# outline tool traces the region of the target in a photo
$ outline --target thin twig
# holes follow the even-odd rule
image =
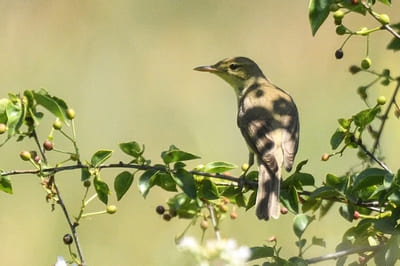
[[[215,233],[217,240],[221,240],[220,232],[219,229],[218,224],[215,217],[215,211],[213,206],[212,205],[208,205],[209,213],[210,211],[211,220]]]
[[[374,155],[362,144],[361,140],[357,140],[356,142],[365,153],[373,160],[377,163],[385,170],[392,175],[393,175],[393,172],[380,160]]]
[[[331,260],[335,259],[352,254],[360,253],[369,251],[373,251],[378,250],[378,249],[383,247],[383,245],[379,245],[375,246],[358,247],[346,250],[336,252],[331,254],[327,254],[322,256],[316,257],[310,259],[306,259],[307,264],[312,264],[327,260]]]
[[[32,133],[32,137],[33,137],[38,148],[42,157],[44,163],[47,164],[47,159],[42,146],[39,141],[39,138],[38,137],[35,129],[33,129],[31,135]]]
[[[397,85],[394,91],[388,106],[382,118],[382,122],[379,129],[374,143],[373,148],[371,153],[374,154],[375,154],[376,149],[378,148],[380,139],[386,122],[388,118],[388,115],[391,109],[392,105],[396,103],[396,97],[399,91],[400,85],[400,80],[398,80],[397,83]]]

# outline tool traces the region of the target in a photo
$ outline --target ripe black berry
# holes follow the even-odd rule
[[[339,59],[343,58],[343,56],[344,54],[342,49],[338,49],[337,51],[336,49],[335,56],[338,60]]]
[[[72,244],[73,240],[72,236],[70,234],[66,234],[63,236],[63,240],[64,244],[68,245]]]
[[[165,210],[165,208],[161,205],[160,205],[156,207],[156,212],[161,215],[164,214]]]

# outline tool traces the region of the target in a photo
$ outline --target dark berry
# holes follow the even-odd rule
[[[53,143],[51,141],[47,140],[45,142],[44,140],[43,146],[45,150],[50,151],[53,149]]]
[[[166,213],[164,214],[163,215],[163,219],[166,221],[170,221],[172,217],[171,216],[170,214]]]
[[[164,214],[165,210],[165,208],[161,205],[160,205],[156,207],[156,212],[161,215]]]
[[[335,57],[338,59],[344,58],[343,57],[344,54],[342,49],[339,49],[335,51]]]
[[[72,244],[73,240],[72,236],[70,234],[66,234],[63,236],[63,240],[64,244],[68,245]]]
[[[349,67],[349,71],[351,74],[355,74],[361,71],[361,68],[360,67],[356,65],[353,65]]]

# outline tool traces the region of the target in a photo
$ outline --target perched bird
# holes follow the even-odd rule
[[[250,59],[245,57],[226,58],[213,65],[196,67],[194,70],[213,73],[225,80],[233,87],[237,97],[238,107],[237,123],[249,148],[249,165],[253,165],[255,153],[259,164],[258,187],[256,202],[256,214],[259,219],[267,220],[271,217],[278,218],[280,214],[280,208],[279,197],[280,193],[281,171],[283,165],[288,172],[292,169],[295,156],[297,152],[299,139],[299,121],[297,108],[292,98],[288,93],[272,84],[270,80],[266,78],[256,63]]]

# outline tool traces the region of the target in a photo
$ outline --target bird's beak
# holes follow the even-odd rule
[[[194,70],[203,72],[207,72],[214,73],[218,72],[218,68],[217,70],[214,66],[201,66],[194,68]]]

